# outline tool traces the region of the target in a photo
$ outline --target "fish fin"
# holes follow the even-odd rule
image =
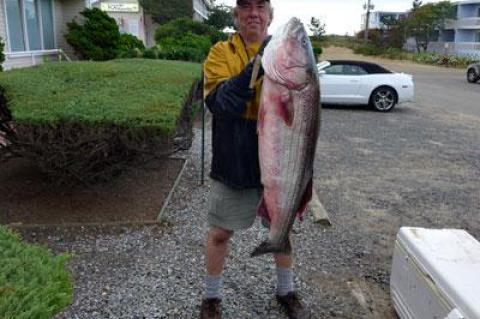
[[[279,101],[279,105],[277,109],[279,116],[283,119],[287,126],[291,126],[293,122],[294,117],[294,113],[293,102],[290,93],[288,92],[289,93],[282,94],[280,97]]]
[[[266,203],[264,198],[262,196],[262,198],[258,206],[257,215],[263,218],[264,218],[270,222],[270,217]]]
[[[270,253],[279,254],[287,254],[291,253],[292,250],[290,240],[288,236],[287,235],[285,242],[276,245],[267,240],[263,242],[258,246],[255,249],[251,254],[251,257],[256,257],[261,255]]]
[[[300,204],[299,208],[296,213],[296,217],[301,221],[303,220],[303,213],[305,212],[306,208],[312,197],[313,187],[313,183],[312,179],[310,179],[305,190],[305,192],[300,203]]]

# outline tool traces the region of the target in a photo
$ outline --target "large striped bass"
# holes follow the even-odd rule
[[[265,49],[262,62],[265,73],[263,83],[258,123],[259,154],[261,173],[261,180],[264,188],[262,200],[259,205],[259,215],[270,220],[269,237],[253,251],[252,256],[270,253],[289,253],[291,249],[289,234],[296,216],[301,216],[312,196],[312,181],[314,157],[320,125],[320,95],[317,68],[310,41],[302,23],[297,18],[293,18],[274,35]]]

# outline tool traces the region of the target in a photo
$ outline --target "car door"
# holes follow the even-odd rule
[[[345,63],[343,64],[337,64],[331,65],[323,69],[324,72],[320,72],[321,101],[324,103],[339,104],[354,104],[358,103],[362,100],[359,91],[363,82],[363,78],[367,73],[363,68],[357,65]]]

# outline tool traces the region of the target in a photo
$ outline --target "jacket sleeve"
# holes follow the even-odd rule
[[[245,110],[248,101],[253,98],[255,94],[255,90],[249,88],[249,85],[253,70],[253,63],[249,63],[238,75],[233,76],[229,73],[228,64],[224,52],[225,47],[219,46],[214,46],[210,52],[205,63],[204,69],[205,75],[205,82],[204,92],[205,102],[210,111],[217,116],[241,117]]]
[[[213,113],[220,116],[224,115],[226,116],[241,117],[245,110],[248,101],[255,96],[255,90],[249,88],[249,84],[252,72],[252,68],[250,64],[239,74],[217,85],[217,87],[206,97],[205,101],[207,106],[210,110]]]

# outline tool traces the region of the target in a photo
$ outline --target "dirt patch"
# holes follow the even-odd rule
[[[74,189],[67,190],[57,187],[51,182],[29,162],[24,160],[13,160],[0,166],[0,224],[67,224],[78,223],[82,224],[95,223],[102,223],[143,222],[154,221],[159,213],[184,163],[182,159],[166,159],[149,163],[147,167],[139,163],[135,163],[130,170],[125,172],[113,181],[89,187],[78,187]]]

